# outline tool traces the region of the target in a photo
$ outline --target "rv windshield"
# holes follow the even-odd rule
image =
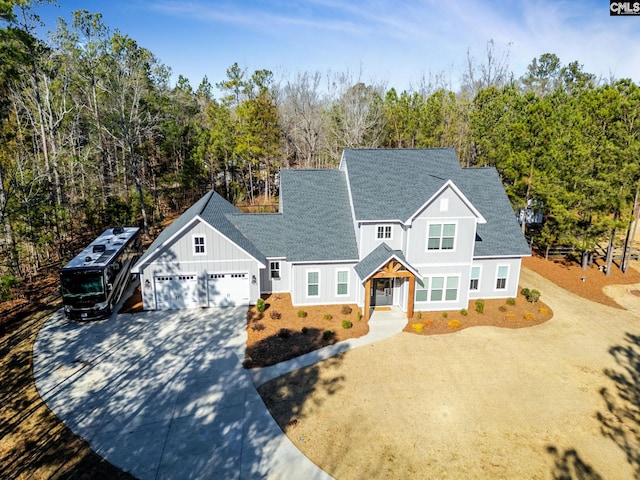
[[[91,295],[99,295],[104,294],[104,282],[101,272],[90,272],[86,273],[76,273],[65,275],[63,274],[61,278],[62,292],[63,296],[68,297],[79,297]]]

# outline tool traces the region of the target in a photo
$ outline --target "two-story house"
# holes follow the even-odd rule
[[[465,309],[471,299],[516,297],[522,256],[531,255],[495,168],[462,168],[453,149],[345,149],[338,170],[281,170],[279,214],[243,214],[212,190],[161,233],[131,271],[140,275],[144,309],[159,309],[254,304],[262,293],[289,292],[294,306],[353,303],[362,306],[366,319],[377,306],[396,306],[411,316],[414,311]]]

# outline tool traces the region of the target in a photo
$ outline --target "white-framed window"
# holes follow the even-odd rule
[[[456,223],[433,223],[428,226],[427,250],[453,250],[455,245]]]
[[[271,261],[270,264],[270,278],[273,279],[280,279],[280,262],[278,261]]]
[[[205,236],[203,235],[194,235],[193,238],[193,249],[194,255],[205,255],[206,253],[205,240]]]
[[[479,283],[480,277],[481,267],[472,267],[471,269],[470,284],[470,290],[475,291],[479,289]]]
[[[392,235],[392,228],[389,224],[385,226],[378,226],[377,229],[377,239],[391,239]]]
[[[415,302],[421,302],[430,301],[430,302],[453,301],[457,301],[458,298],[459,276],[435,276],[428,278],[424,278],[416,282]]]
[[[509,268],[508,266],[498,266],[496,280],[496,290],[502,290],[506,289],[508,276]]]
[[[446,277],[445,290],[445,301],[457,301],[459,281],[459,277],[455,276]]]
[[[307,271],[307,297],[315,297],[319,296],[319,271]]]
[[[348,288],[349,272],[345,270],[343,271],[337,271],[337,295],[339,296],[348,295]]]
[[[420,279],[416,279],[415,294],[415,302],[423,302],[428,301],[429,278],[424,278]]]

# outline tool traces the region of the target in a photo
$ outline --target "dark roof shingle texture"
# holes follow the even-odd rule
[[[453,148],[437,149],[345,149],[342,162],[346,165],[350,184],[356,218],[362,221],[381,220],[406,222],[450,179],[455,184],[486,220],[487,224],[478,224],[478,238],[475,246],[474,257],[530,255],[529,248],[520,230],[514,213],[498,174],[494,168],[462,168]]]
[[[282,209],[287,261],[357,261],[358,255],[345,175],[340,170],[282,170],[281,175],[281,187]]]

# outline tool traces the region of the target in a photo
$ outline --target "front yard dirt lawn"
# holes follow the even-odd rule
[[[356,305],[348,305],[353,311],[348,315],[342,314],[342,305],[296,308],[292,307],[290,295],[281,293],[263,297],[268,308],[261,314],[254,307],[250,307],[247,316],[247,327],[248,335],[245,367],[252,368],[268,366],[296,357],[339,341],[362,336],[369,332],[367,322],[358,319],[360,310]],[[491,326],[505,328],[526,328],[546,322],[553,316],[553,312],[544,302],[544,291],[540,300],[532,305],[519,293],[515,305],[508,305],[505,299],[497,300],[485,300],[484,314],[478,314],[475,310],[475,300],[469,303],[466,316],[457,311],[439,312],[417,312],[404,331],[422,335],[434,335],[451,333],[475,326]],[[612,268],[611,276],[607,276],[599,270],[597,265],[583,271],[577,263],[566,260],[546,260],[538,256],[523,259],[523,266],[532,270],[567,290],[589,300],[605,305],[623,308],[603,292],[606,285],[640,283],[640,274],[636,268],[629,268],[625,275],[616,267]],[[342,320],[349,320],[353,326],[347,330],[342,327]],[[306,311],[307,317],[298,317],[299,310]],[[273,312],[280,313],[279,318],[272,318]],[[330,321],[324,317],[331,314]],[[328,330],[334,334],[324,334]],[[522,284],[520,288],[530,286]],[[637,261],[632,264],[637,268]]]

